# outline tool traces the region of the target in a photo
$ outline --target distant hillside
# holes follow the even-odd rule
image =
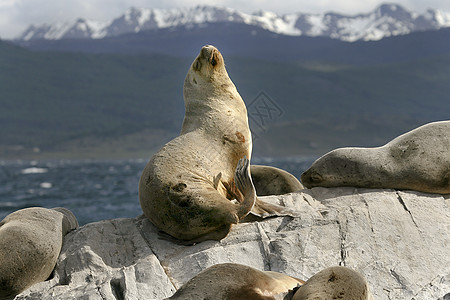
[[[367,64],[390,63],[414,60],[446,54],[450,53],[450,28],[435,31],[417,32],[408,35],[391,37],[374,42],[366,42],[360,41],[351,43],[329,38],[279,35],[252,25],[228,23],[208,23],[200,25],[185,27],[180,27],[176,30],[168,29],[151,30],[102,39],[73,39],[51,40],[35,40],[19,42],[20,45],[33,50],[95,53],[142,54],[158,54],[193,58],[201,45],[212,44],[216,46],[229,56],[236,56],[289,62],[294,61],[317,61],[348,64]]]
[[[184,77],[194,56],[187,58],[158,55],[83,54],[79,53],[33,52],[0,41],[0,105],[0,158],[25,157],[83,157],[146,156],[179,132],[184,112],[182,89]],[[398,134],[429,121],[449,118],[450,72],[450,55],[444,55],[411,62],[362,66],[323,62],[269,61],[252,58],[235,57],[224,49],[224,55],[230,75],[247,104],[252,128],[255,138],[254,155],[291,155],[320,154],[337,146],[352,145],[373,145],[383,143]],[[264,103],[276,108],[276,115],[269,117],[264,109]],[[263,118],[256,115],[256,107],[267,115]],[[33,148],[39,148],[40,152],[33,153]]]

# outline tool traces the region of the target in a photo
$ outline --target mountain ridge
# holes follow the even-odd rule
[[[193,57],[180,57],[149,54],[129,55],[31,51],[0,41],[0,80],[3,84],[0,93],[2,108],[0,112],[0,158],[112,157],[143,157],[178,134],[184,114],[182,84]],[[247,57],[236,57],[224,51],[228,71],[248,107],[250,123],[254,138],[254,154],[261,156],[282,156],[319,154],[341,146],[378,146],[398,135],[427,122],[446,119],[450,114],[448,103],[450,72],[450,52],[440,57],[427,57],[411,62],[371,65],[344,65],[331,63],[287,61],[270,61]],[[281,112],[279,117],[264,121],[263,127],[251,108],[262,92]],[[41,149],[38,154],[33,149]]]
[[[215,6],[199,6],[182,9],[129,8],[124,14],[111,20],[102,22],[80,18],[72,22],[53,24],[30,25],[16,40],[27,41],[43,39],[48,40],[73,39],[99,39],[132,33],[169,28],[176,28],[180,26],[190,26],[208,23],[225,22],[252,25],[280,35],[323,37],[328,37],[349,42],[379,40],[385,37],[408,34],[412,32],[430,30],[436,30],[450,26],[450,12],[434,9],[429,9],[421,14],[412,12],[397,4],[385,2],[370,12],[347,16],[342,14],[331,12],[318,14],[304,13],[293,13],[280,15],[267,11],[261,11],[251,14],[244,13],[234,9]]]

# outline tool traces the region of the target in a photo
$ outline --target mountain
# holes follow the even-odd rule
[[[0,159],[23,157],[57,158],[62,157],[146,157],[168,140],[178,134],[184,114],[182,87],[185,75],[193,58],[148,54],[130,55],[59,52],[35,52],[0,41],[0,106]],[[316,155],[340,146],[368,146],[381,145],[395,136],[429,121],[448,119],[450,112],[448,101],[450,93],[450,54],[424,58],[404,63],[397,62],[372,65],[353,65],[328,62],[268,61],[249,56],[238,57],[224,53],[228,71],[247,105],[254,138],[254,155]],[[266,103],[276,109],[276,117],[261,119],[255,108],[262,114]]]
[[[412,32],[438,29],[450,26],[450,13],[434,9],[430,9],[421,14],[409,11],[398,4],[382,4],[371,12],[349,16],[331,12],[322,14],[294,13],[279,15],[272,12],[262,11],[251,14],[244,13],[234,9],[212,6],[200,6],[183,9],[168,9],[130,8],[122,15],[112,20],[102,22],[84,19],[80,18],[73,22],[54,24],[31,25],[16,39],[20,41],[74,39],[99,39],[150,30],[158,30],[168,28],[175,31],[179,27],[190,27],[210,23],[227,23],[251,25],[277,34],[294,36],[325,37],[351,42],[361,40],[367,41],[381,39],[385,37],[408,34]]]
[[[290,36],[276,34],[253,25],[221,22],[223,23],[207,23],[189,26],[181,26],[174,30],[168,28],[125,34],[118,36],[99,39],[85,39],[35,40],[15,42],[29,49],[43,51],[98,53],[111,53],[132,55],[141,54],[157,54],[191,58],[197,55],[199,47],[206,44],[212,44],[219,48],[224,55],[283,62],[314,61],[358,65],[403,62],[450,54],[450,28],[444,28],[439,30],[415,32],[407,35],[388,37],[378,41],[357,41],[351,43],[324,37]]]

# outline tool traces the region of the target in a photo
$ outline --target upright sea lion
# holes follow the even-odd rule
[[[205,299],[228,300],[235,300],[248,299],[257,300],[284,299],[289,293],[289,291],[304,283],[304,281],[280,273],[268,271],[260,271],[250,267],[238,264],[227,263],[215,265],[201,272],[185,284],[169,299],[174,300],[190,300]]]
[[[207,45],[203,47],[189,69],[184,84],[185,116],[180,135],[168,143],[152,157],[143,171],[139,184],[139,200],[144,213],[151,222],[161,230],[178,239],[199,241],[209,239],[221,239],[227,235],[232,225],[237,223],[251,211],[259,216],[276,215],[284,215],[290,213],[282,207],[268,204],[257,199],[248,169],[248,163],[242,162],[240,170],[236,170],[236,176],[241,178],[244,186],[235,186],[235,169],[240,159],[246,156],[250,161],[252,146],[252,141],[245,104],[227,73],[222,55],[215,47]],[[238,203],[233,203],[232,199],[237,199]]]
[[[290,193],[303,189],[302,185],[296,177],[288,172],[278,168],[270,166],[256,165],[251,165],[250,168],[252,180],[254,184],[258,196],[279,195]]]
[[[325,269],[316,274],[306,281],[307,282],[297,290],[291,300],[314,300],[318,299],[325,300],[339,299],[352,300],[373,300],[367,283],[365,279],[362,275],[355,271],[346,267],[341,267],[338,266]]]
[[[402,189],[445,194],[450,193],[450,121],[442,121],[427,124],[401,135],[385,145],[377,148],[342,148],[331,151],[315,161],[312,165],[301,177],[303,185],[308,188],[318,186],[327,187],[350,186],[368,188],[383,188]]]
[[[49,278],[56,264],[63,242],[64,236],[70,231],[78,227],[78,223],[75,217],[69,210],[62,208],[49,209],[36,207],[23,209],[10,214],[0,222],[0,299],[8,299],[18,294],[32,285],[39,282],[44,281]]]

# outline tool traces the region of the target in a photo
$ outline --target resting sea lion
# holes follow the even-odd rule
[[[316,274],[306,281],[307,282],[297,290],[291,300],[313,300],[317,299],[326,300],[338,299],[355,300],[374,300],[370,292],[365,278],[357,272],[345,267],[340,267],[336,266],[325,269]]]
[[[276,272],[268,271],[260,271],[244,265],[229,263],[215,265],[201,272],[186,283],[168,300],[190,300],[205,299],[228,300],[248,299],[257,300],[313,300],[317,299],[324,300],[340,299],[353,300],[373,300],[367,282],[361,274],[346,267],[331,267],[323,270],[311,277],[306,283],[302,280]]]
[[[377,148],[344,148],[333,150],[315,161],[312,165],[301,177],[303,185],[308,188],[318,186],[327,187],[350,186],[368,188],[385,188],[415,190],[425,192],[446,194],[450,192],[450,121],[442,121],[427,124],[401,135],[385,145]]]
[[[199,241],[209,239],[221,239],[227,235],[232,225],[237,223],[251,211],[259,216],[286,215],[289,211],[280,206],[269,205],[257,199],[249,174],[248,163],[242,164],[248,166],[236,172],[236,176],[242,178],[244,185],[240,187],[235,184],[235,169],[239,160],[244,157],[251,158],[252,143],[245,104],[227,73],[222,55],[215,47],[207,45],[203,47],[189,69],[184,84],[185,116],[180,135],[168,143],[152,157],[143,171],[139,184],[139,197],[141,206],[145,215],[159,229],[180,240]],[[238,203],[231,202],[236,198]]]
[[[250,167],[252,180],[254,184],[258,196],[279,195],[290,193],[303,189],[302,185],[296,177],[288,172],[281,169],[269,166],[257,165],[251,165]]]
[[[70,231],[78,227],[78,223],[75,217],[69,210],[62,208],[49,209],[36,207],[23,209],[10,214],[0,222],[0,299],[8,299],[18,294],[34,284],[40,282],[44,281],[49,278],[56,264],[62,245],[64,236]]]
[[[215,265],[201,272],[185,284],[169,299],[174,300],[193,300],[202,299],[235,300],[248,299],[257,300],[284,299],[288,295],[289,291],[304,283],[304,281],[277,272],[265,271],[260,271],[250,267],[242,265],[229,263]]]

